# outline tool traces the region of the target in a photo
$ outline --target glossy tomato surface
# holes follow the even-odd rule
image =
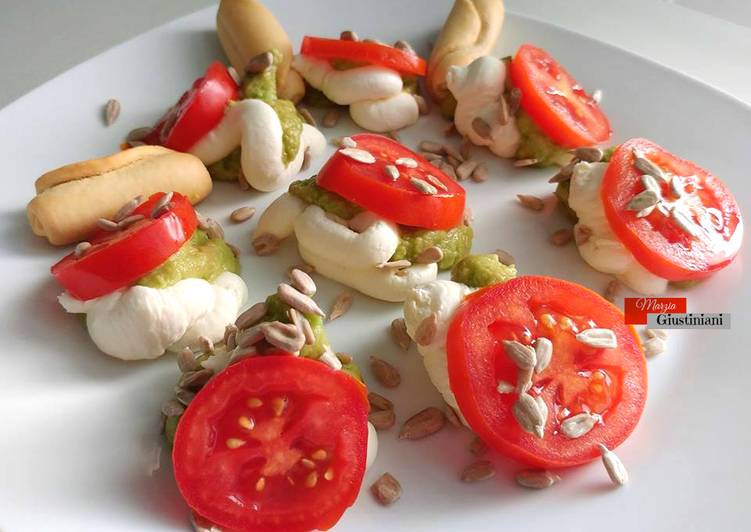
[[[447,346],[450,384],[462,413],[475,433],[487,444],[499,452],[524,463],[547,468],[568,467],[591,461],[599,456],[598,443],[614,448],[624,441],[634,429],[643,411],[647,394],[646,364],[639,342],[632,327],[625,325],[622,312],[597,294],[579,285],[558,279],[538,276],[525,276],[479,290],[464,301],[456,313],[449,328]],[[515,384],[520,371],[504,350],[503,340],[514,340],[533,347],[543,336],[553,343],[552,361],[543,371],[534,373],[529,394],[544,399],[548,412],[543,437],[523,431],[512,411],[519,393],[498,393],[499,382]],[[599,421],[590,432],[572,440],[561,433],[561,421],[582,412],[591,413]],[[617,340],[616,348],[595,348],[578,341],[575,334],[589,328],[605,328],[613,331]]]
[[[332,527],[357,498],[366,464],[368,406],[364,386],[344,372],[335,370],[320,362],[290,355],[278,355],[249,357],[228,367],[208,382],[188,406],[178,425],[173,448],[174,472],[178,487],[187,504],[197,513],[223,529],[301,532]]]
[[[465,191],[459,184],[423,158],[396,141],[381,135],[366,133],[350,137],[358,144],[356,150],[361,150],[374,157],[376,161],[367,163],[347,155],[348,149],[340,149],[327,161],[317,176],[317,182],[323,188],[336,193],[348,200],[393,222],[408,226],[430,229],[450,229],[462,223],[465,206]],[[431,187],[432,194],[426,193],[414,183],[414,178]],[[398,179],[393,179],[386,169],[387,164],[399,171]]]
[[[614,152],[603,179],[601,197],[610,227],[641,265],[654,274],[669,280],[678,281],[703,278],[728,265],[737,255],[742,244],[743,224],[739,206],[731,192],[720,179],[691,162],[681,159],[649,140],[639,138],[626,141]],[[662,203],[645,216],[637,217],[637,211],[627,208],[632,199],[646,189],[642,179],[643,172],[635,166],[635,153],[641,154],[662,169],[672,183],[658,181]],[[687,230],[675,219],[674,208],[685,214],[693,230]]]
[[[144,140],[147,144],[158,144],[177,151],[187,152],[202,138],[219,124],[223,117],[229,102],[239,98],[239,88],[226,67],[216,60],[207,69],[203,76],[195,80],[191,88],[183,94],[175,105],[169,109],[157,122],[152,131]]]
[[[404,74],[425,75],[427,68],[426,62],[414,53],[383,44],[371,42],[333,39],[305,36],[302,43],[300,53],[309,56],[325,60],[344,60],[359,63],[367,63],[390,68]]]
[[[174,193],[167,209],[155,218],[149,217],[154,205],[163,197],[164,193],[156,193],[134,211],[133,215],[144,215],[143,219],[115,232],[96,231],[91,240],[92,247],[79,258],[72,253],[63,258],[51,268],[51,273],[65,290],[77,299],[88,300],[105,295],[130,285],[162,264],[182,246],[193,235],[198,223],[195,211],[187,198],[179,193]]]
[[[612,131],[608,120],[597,103],[577,82],[571,75],[544,50],[529,44],[523,44],[511,61],[510,74],[513,85],[519,88],[522,94],[520,105],[538,127],[554,142],[564,148],[574,148],[593,145],[607,141],[610,137]]]

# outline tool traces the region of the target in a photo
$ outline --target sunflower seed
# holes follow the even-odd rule
[[[302,328],[302,332],[304,336],[306,345],[313,345],[316,341],[316,337],[314,332],[310,323],[307,319],[303,317],[300,321]]]
[[[259,256],[266,256],[274,254],[280,248],[280,239],[269,233],[264,233],[253,239],[252,244],[256,254]]]
[[[300,171],[303,172],[309,169],[311,161],[311,156],[310,147],[306,145],[303,156],[303,160],[300,167]]]
[[[543,414],[538,403],[533,397],[526,393],[521,393],[513,406],[512,411],[514,416],[521,427],[524,431],[542,438],[544,434],[544,423]]]
[[[246,329],[259,322],[265,315],[267,311],[267,305],[263,302],[258,302],[240,314],[235,321],[234,325],[240,330]]]
[[[428,152],[439,155],[443,155],[445,153],[444,146],[438,143],[430,141],[421,141],[419,144],[419,149],[422,151]]]
[[[416,257],[415,262],[418,264],[426,264],[439,263],[443,259],[444,255],[443,251],[439,247],[435,246],[430,246],[424,250]]]
[[[118,222],[130,216],[142,201],[142,196],[138,195],[121,206],[117,212],[112,218],[113,221]]]
[[[368,151],[356,148],[343,148],[338,151],[348,157],[359,162],[367,164],[371,164],[376,161],[375,157]]]
[[[498,116],[497,114],[498,121],[501,126],[505,126],[509,121],[511,117],[511,113],[509,112],[509,108],[507,100],[505,95],[501,95],[499,100],[498,111]]]
[[[324,363],[333,369],[338,371],[342,369],[343,364],[329,346],[326,346],[325,350],[318,360]]]
[[[521,91],[518,87],[513,87],[509,92],[508,98],[509,112],[511,115],[515,115],[519,112],[521,97]]]
[[[397,181],[399,179],[400,173],[396,166],[392,165],[386,165],[384,168],[385,172],[389,178],[393,181]]]
[[[245,206],[236,209],[231,212],[230,217],[230,221],[237,223],[241,223],[252,218],[257,210],[253,207]]]
[[[606,287],[604,294],[605,299],[611,302],[613,302],[620,288],[620,283],[615,280],[611,280]]]
[[[235,68],[233,66],[229,65],[227,69],[230,75],[237,85],[241,85],[242,79]]]
[[[472,483],[487,480],[494,477],[496,472],[493,465],[490,461],[485,460],[474,462],[464,469],[461,474],[461,481],[468,483]]]
[[[590,163],[599,162],[602,160],[604,153],[600,148],[594,147],[581,147],[573,150],[573,156],[581,161]]]
[[[377,501],[384,506],[388,506],[398,501],[402,493],[402,489],[398,480],[389,473],[385,473],[380,477],[371,485],[370,490]]]
[[[467,226],[471,226],[471,225],[474,220],[473,212],[471,208],[472,207],[466,206],[464,210],[463,215],[462,223]]]
[[[402,426],[399,435],[399,439],[418,440],[429,436],[439,431],[444,427],[446,420],[445,416],[442,410],[434,407],[428,407],[409,418]]]
[[[512,384],[506,381],[500,380],[497,385],[496,390],[499,394],[504,394],[513,393],[517,388]]]
[[[611,329],[603,328],[589,328],[591,329],[586,329],[576,335],[576,339],[580,342],[586,345],[597,348],[617,348],[617,339],[615,334]]]
[[[245,66],[245,72],[252,75],[262,73],[273,64],[273,56],[271,52],[267,51],[259,54],[251,58]]]
[[[396,159],[395,164],[399,166],[401,166],[412,169],[417,167],[417,160],[416,162],[413,158],[405,157],[401,157]]]
[[[200,365],[196,359],[194,353],[189,347],[185,347],[184,349],[177,353],[177,363],[179,368],[182,373],[199,370]]]
[[[513,166],[518,167],[525,167],[532,166],[536,165],[539,161],[538,159],[534,158],[527,158],[523,159],[519,159],[515,160],[514,159]]]
[[[397,318],[392,321],[390,326],[391,336],[394,341],[401,349],[405,351],[409,349],[411,343],[411,339],[407,332],[405,320],[402,318]]]
[[[655,191],[650,189],[646,189],[633,197],[627,205],[627,209],[633,211],[640,211],[647,208],[655,206],[663,198]]]
[[[359,37],[358,36],[354,31],[350,30],[345,30],[340,33],[340,40],[355,41],[359,41]]]
[[[379,410],[370,413],[367,420],[372,424],[377,431],[389,430],[395,425],[396,417],[393,409],[385,409]]]
[[[315,119],[311,113],[307,108],[303,107],[299,107],[298,112],[302,117],[305,122],[309,125],[313,127],[318,127]]]
[[[86,241],[82,241],[75,246],[74,252],[74,256],[77,258],[84,256],[87,251],[92,247],[92,244]]]
[[[429,114],[430,108],[425,98],[418,94],[412,94],[413,97],[417,103],[419,115],[423,116]]]
[[[247,348],[252,347],[265,338],[264,329],[265,324],[259,324],[246,329],[240,330],[236,335],[236,347],[241,348]]]
[[[647,174],[643,174],[640,179],[646,190],[652,190],[657,194],[661,196],[661,188],[659,184],[655,178]]]
[[[448,422],[452,425],[456,427],[462,428],[464,426],[460,420],[458,415],[454,408],[447,404],[446,404],[444,413]]]
[[[124,229],[137,222],[145,218],[144,214],[135,214],[128,216],[118,222],[119,229]]]
[[[401,382],[401,377],[399,371],[394,366],[383,360],[374,356],[370,356],[370,365],[371,371],[378,382],[383,386],[387,388],[396,388]]]
[[[504,340],[503,342],[504,349],[507,355],[515,364],[520,369],[525,369],[534,368],[537,362],[535,350],[531,347],[514,340]]]
[[[308,273],[298,268],[294,268],[289,271],[288,276],[293,287],[304,295],[313,297],[312,296],[316,293],[317,287],[314,281]]]
[[[583,412],[565,419],[561,423],[561,433],[568,438],[575,439],[586,435],[596,425],[597,419],[589,413]]]
[[[415,50],[413,48],[410,43],[404,40],[397,40],[394,44],[394,48],[401,50],[414,55],[416,54]]]
[[[276,322],[265,323],[263,329],[265,339],[272,345],[280,349],[295,353],[299,352],[305,344],[305,337],[297,327],[292,324],[288,324],[274,321]]]
[[[462,181],[472,177],[479,164],[477,161],[470,160],[466,160],[459,165],[456,169],[456,173],[458,180]]]
[[[411,262],[405,259],[394,261],[390,261],[382,263],[377,264],[376,267],[378,269],[400,269],[407,268],[411,266]]]
[[[588,226],[580,223],[577,223],[574,227],[574,238],[575,242],[579,247],[589,241],[593,233],[592,229]]]
[[[453,167],[455,171],[456,171],[461,163],[458,159],[448,154],[446,160],[449,165]]]
[[[491,127],[489,123],[479,116],[475,117],[471,123],[471,126],[473,130],[480,138],[485,139],[490,138],[491,134]]]
[[[656,337],[661,339],[666,340],[668,336],[666,331],[662,329],[648,328],[644,330],[648,338],[654,338]]]
[[[333,321],[346,313],[352,305],[353,297],[352,293],[346,291],[339,294],[332,305],[329,315],[328,321]]]
[[[666,182],[669,180],[661,168],[649,159],[648,159],[644,153],[634,148],[633,153],[635,159],[634,162],[635,167],[644,173],[652,176],[659,181]]]
[[[543,431],[547,422],[549,410],[548,409],[547,404],[544,399],[540,394],[534,397],[535,402],[536,402],[541,413]]]
[[[130,131],[126,137],[126,142],[132,145],[132,142],[142,141],[143,139],[153,131],[153,127],[140,127],[134,129]]]
[[[624,485],[628,482],[629,478],[628,472],[624,465],[617,455],[603,444],[599,444],[598,446],[600,450],[603,464],[610,478],[613,483],[620,486]]]
[[[397,142],[401,142],[398,132],[394,130],[387,132],[386,135],[393,140],[395,140]]]
[[[438,167],[439,169],[453,180],[455,181],[457,180],[457,176],[454,167],[449,164],[445,162],[442,162]]]
[[[515,391],[520,394],[522,394],[530,390],[533,383],[534,367],[527,368],[519,368],[517,375],[517,381]]]
[[[415,341],[418,345],[425,346],[431,344],[434,340],[437,332],[438,318],[436,313],[432,313],[422,320],[415,331]]]
[[[104,218],[98,218],[97,223],[98,227],[106,231],[110,231],[111,232],[116,231],[120,229],[119,225],[111,220]]]
[[[573,169],[576,164],[578,164],[578,161],[574,160],[565,165],[554,175],[548,180],[548,183],[558,183],[568,181],[571,177],[573,173]]]
[[[181,415],[185,409],[184,405],[175,399],[171,399],[162,404],[161,409],[161,413],[167,417],[172,417]]]
[[[691,220],[690,215],[683,210],[677,207],[672,207],[670,210],[670,216],[677,226],[692,237],[697,239],[701,233],[700,227]]]
[[[415,177],[410,177],[410,183],[422,193],[426,195],[434,195],[438,193],[437,188],[426,181]]]
[[[333,128],[337,125],[340,118],[340,112],[336,109],[331,109],[326,112],[322,118],[322,123],[323,127],[329,128]]]
[[[554,245],[559,247],[564,246],[570,242],[573,237],[573,231],[569,228],[563,228],[556,231],[550,235],[549,239],[550,243]]]
[[[223,341],[226,347],[229,349],[230,339],[235,340],[232,337],[236,335],[239,329],[234,323],[226,325],[223,337]]]
[[[150,213],[150,218],[156,218],[162,214],[169,209],[169,205],[171,201],[174,193],[170,191],[162,195],[162,196],[156,203],[152,209]]]
[[[119,116],[121,109],[121,105],[119,101],[115,99],[111,99],[106,102],[104,116],[106,125],[109,126],[115,122]]]
[[[438,177],[434,176],[431,174],[427,174],[425,177],[427,181],[428,181],[432,184],[438,189],[440,189],[446,192],[448,192],[448,188]]]
[[[504,250],[500,249],[495,249],[494,254],[499,258],[499,262],[507,266],[511,266],[516,264],[514,257],[508,252]]]
[[[453,121],[450,121],[446,126],[443,131],[443,134],[445,137],[449,137],[456,132],[457,132],[455,125]]]
[[[544,201],[540,198],[536,196],[532,195],[521,194],[517,194],[517,198],[522,206],[531,210],[536,211],[542,211],[544,208]]]
[[[523,470],[516,474],[515,479],[519,486],[530,489],[545,489],[550,487],[561,480],[558,475],[547,470]]]
[[[643,347],[646,358],[651,358],[660,354],[664,353],[666,348],[666,344],[663,339],[658,337],[654,337],[649,339],[643,343]]]
[[[594,102],[599,104],[602,100],[603,93],[601,89],[596,89],[592,94],[592,99]]]
[[[637,212],[635,216],[638,218],[642,218],[650,215],[655,209],[655,207],[661,207],[661,203],[657,205],[648,207]]]
[[[195,396],[195,393],[184,389],[180,388],[176,390],[176,398],[182,405],[188,406]]]
[[[548,366],[552,358],[553,350],[552,342],[547,337],[538,337],[535,342],[535,348],[536,358],[535,371],[539,373],[545,370]]]
[[[209,369],[201,369],[194,371],[190,371],[182,374],[177,384],[180,388],[192,391],[198,391],[208,382],[213,375],[213,372]]]
[[[472,144],[468,137],[464,136],[460,144],[459,152],[463,159],[467,159],[470,157]]]
[[[250,185],[242,169],[240,169],[240,171],[238,175],[238,184],[241,190],[250,190]]]
[[[476,435],[470,443],[469,450],[471,454],[477,457],[483,456],[487,453],[488,449],[487,445],[478,437]]]
[[[290,284],[282,283],[278,285],[277,293],[279,296],[281,301],[305,314],[315,314],[325,318],[325,314],[312,298],[289,285]]]
[[[470,177],[473,181],[478,183],[483,182],[487,180],[489,176],[487,168],[484,164],[480,163],[475,166],[474,170],[471,174]]]
[[[377,393],[373,392],[368,392],[368,399],[370,406],[371,411],[393,410],[394,406],[392,402],[383,396]]]
[[[200,335],[198,339],[202,352],[208,354],[214,353],[214,345],[212,340],[208,337],[204,335]]]

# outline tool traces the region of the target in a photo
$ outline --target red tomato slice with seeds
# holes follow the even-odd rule
[[[720,179],[689,161],[681,159],[649,140],[637,138],[623,143],[613,154],[602,182],[601,195],[605,211],[610,227],[641,265],[654,274],[669,280],[678,281],[703,278],[728,265],[739,252],[743,237],[743,225],[739,207],[733,195]],[[627,209],[632,199],[646,189],[642,179],[643,172],[635,167],[635,151],[642,154],[668,174],[669,179],[675,179],[680,195],[671,183],[659,182],[663,202],[646,216],[637,217],[637,211]],[[690,229],[686,229],[671,212],[674,207],[687,216]]]
[[[286,354],[248,358],[230,366],[212,379],[195,397],[181,418],[175,435],[173,451],[174,475],[183,498],[195,512],[224,529],[234,530],[295,531],[325,530],[333,526],[358,495],[366,464],[368,406],[364,387],[344,372],[334,370],[319,362]]]
[[[465,191],[460,185],[427,161],[401,144],[387,137],[374,134],[360,134],[351,137],[358,146],[353,149],[339,149],[325,164],[317,176],[317,182],[323,188],[335,193],[360,206],[398,224],[429,229],[451,229],[461,224],[465,206]],[[396,180],[388,173],[386,166],[394,166],[399,173]],[[363,162],[355,158],[358,154],[374,158],[372,162]]]
[[[427,68],[426,61],[413,53],[383,44],[371,42],[331,39],[305,36],[302,42],[300,54],[309,56],[324,60],[345,60],[360,63],[367,63],[393,69],[401,73],[421,76],[425,75]]]
[[[143,139],[145,143],[161,145],[174,150],[185,152],[191,149],[196,143],[217,126],[222,119],[229,102],[239,98],[239,89],[226,66],[215,60],[207,69],[203,76],[195,80],[191,88],[183,94],[175,105],[169,109],[157,122],[150,134]]]
[[[592,99],[568,72],[545,51],[530,44],[523,44],[511,61],[510,74],[512,83],[521,90],[520,105],[538,127],[555,143],[565,148],[574,148],[593,145],[604,142],[609,138],[612,132],[609,122],[596,101]]]
[[[51,273],[61,285],[74,297],[81,300],[87,300],[102,296],[131,285],[139,279],[162,264],[182,246],[193,235],[198,223],[195,211],[187,198],[179,193],[174,193],[167,209],[155,218],[150,217],[151,210],[165,193],[156,193],[134,211],[133,215],[143,214],[144,218],[119,231],[114,232],[96,231],[91,240],[93,246],[78,258],[73,252],[51,267]]]
[[[539,276],[526,276],[488,287],[468,297],[458,309],[448,330],[447,347],[450,384],[462,413],[475,433],[497,451],[522,462],[544,468],[568,467],[591,461],[599,456],[598,443],[614,448],[624,441],[636,426],[644,408],[647,392],[647,379],[645,359],[638,340],[632,327],[625,325],[622,312],[597,294],[579,285],[558,279]],[[552,361],[542,372],[533,374],[530,395],[542,397],[549,411],[543,437],[525,432],[512,413],[518,393],[500,393],[497,389],[499,382],[516,383],[520,371],[507,355],[502,342],[510,339],[532,347],[542,336],[553,343]],[[573,440],[561,433],[561,421],[583,412],[593,415],[598,423],[586,434]],[[604,328],[614,331],[617,348],[596,348],[576,340],[576,333],[589,328]]]

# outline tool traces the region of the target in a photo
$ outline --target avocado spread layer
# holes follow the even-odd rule
[[[223,272],[239,273],[240,269],[239,262],[225,241],[221,239],[210,239],[204,230],[196,229],[190,239],[175,253],[157,268],[138,280],[138,285],[161,289],[171,286],[184,279],[191,278],[198,278],[211,282]]]
[[[568,151],[555,143],[541,131],[526,112],[519,110],[517,117],[517,123],[521,136],[521,143],[514,157],[517,159],[537,159],[537,166],[542,167],[554,165],[564,166],[571,160],[572,156]]]
[[[495,284],[503,283],[517,276],[517,271],[514,265],[506,265],[500,262],[499,257],[495,254],[480,254],[467,256],[458,262],[453,268],[451,272],[451,277],[452,281],[464,284],[470,287],[479,288]]]

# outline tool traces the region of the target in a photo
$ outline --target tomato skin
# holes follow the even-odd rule
[[[621,311],[597,294],[581,286],[557,279],[539,276],[525,276],[485,288],[469,296],[456,312],[448,331],[447,348],[450,384],[462,413],[475,433],[487,444],[497,451],[511,458],[536,467],[557,468],[579,465],[599,457],[598,443],[603,443],[610,448],[616,447],[625,440],[635,427],[644,409],[647,392],[646,362],[637,336],[632,327],[624,325]],[[596,321],[598,326],[612,329],[616,334],[619,348],[610,350],[576,347],[587,351],[573,355],[580,362],[574,367],[566,366],[572,354],[562,351],[571,345],[573,336],[561,344],[553,337],[554,350],[551,364],[542,374],[536,375],[533,387],[542,386],[549,413],[543,439],[523,431],[511,412],[517,393],[501,394],[496,391],[498,365],[518,371],[502,350],[499,338],[492,333],[498,322],[511,323],[520,330],[526,327],[540,335],[553,334],[541,330],[530,307],[533,302],[543,302],[573,315],[586,316]],[[611,405],[604,414],[604,425],[595,426],[588,434],[576,439],[569,439],[555,432],[560,394],[565,395],[566,387],[575,385],[572,370],[597,367],[599,361],[614,375],[621,378]]]
[[[511,61],[510,74],[512,84],[521,90],[520,107],[531,117],[533,121],[550,139],[561,147],[570,149],[598,144],[606,141],[610,138],[612,130],[608,120],[597,103],[579,86],[574,78],[545,51],[530,44],[522,44]]]
[[[174,193],[169,210],[154,219],[149,218],[150,211],[164,193],[156,193],[136,209],[133,214],[143,214],[146,218],[121,231],[114,233],[98,230],[91,239],[92,246],[80,259],[71,253],[52,266],[51,273],[65,290],[78,300],[89,300],[102,296],[128,286],[159,266],[182,246],[193,235],[198,223],[195,211],[187,198],[179,193]]]
[[[330,60],[339,59],[374,64],[395,70],[402,73],[422,76],[426,75],[427,65],[425,60],[414,54],[383,44],[359,41],[352,41],[305,36],[302,41],[300,54],[324,60]]]
[[[462,224],[465,206],[465,191],[459,184],[420,156],[394,140],[381,135],[367,133],[351,136],[358,148],[369,152],[376,157],[376,162],[371,164],[362,163],[350,158],[338,151],[324,164],[317,176],[317,183],[323,188],[336,193],[348,200],[388,220],[403,225],[431,229],[450,229]],[[441,180],[447,190],[438,190],[438,194],[432,195],[423,194],[410,182],[409,177],[424,177],[429,174]],[[410,158],[416,161],[418,166],[413,169],[397,166],[400,171],[399,180],[395,182],[386,174],[385,165],[394,163],[397,158]]]
[[[177,151],[186,152],[222,121],[228,103],[239,98],[239,88],[226,67],[218,61],[214,61],[209,66],[203,76],[194,81],[191,88],[182,95],[175,106],[171,107],[157,122],[150,134],[144,138],[144,143],[161,145]]]
[[[624,143],[614,152],[603,179],[601,197],[610,227],[641,265],[654,274],[672,281],[680,281],[704,278],[725,267],[736,257],[742,244],[743,226],[740,209],[733,195],[721,180],[693,163],[679,158],[647,139],[635,138]],[[689,194],[700,198],[703,205],[717,209],[722,215],[724,226],[721,231],[707,229],[706,234],[698,239],[693,239],[658,211],[638,219],[634,211],[629,211],[626,207],[634,195],[644,190],[641,180],[642,172],[635,168],[633,150],[641,151],[660,166],[677,175],[691,176],[692,190],[686,187]],[[663,194],[668,195],[668,186],[664,185]]]
[[[320,362],[277,351],[274,355],[250,357],[231,365],[209,381],[192,401],[181,418],[176,431],[172,455],[175,479],[185,501],[196,514],[226,530],[251,530],[296,532],[330,529],[356,500],[364,474],[367,449],[367,423],[368,405],[364,387],[344,372],[334,370]],[[254,489],[258,471],[270,465],[279,466],[278,451],[283,455],[298,445],[327,446],[335,446],[328,456],[335,475],[330,481],[322,477],[312,489],[299,482],[289,485],[282,475],[290,475],[289,469],[268,477],[263,490]],[[233,425],[238,407],[245,414],[248,396],[266,399],[279,394],[285,394],[291,399],[282,417],[259,418],[253,429],[244,432]],[[228,449],[223,445],[227,435],[245,437],[249,442],[238,448]],[[277,420],[283,420],[283,430],[270,439],[266,428]],[[254,440],[253,431],[261,431]],[[305,401],[295,401],[300,395]]]

